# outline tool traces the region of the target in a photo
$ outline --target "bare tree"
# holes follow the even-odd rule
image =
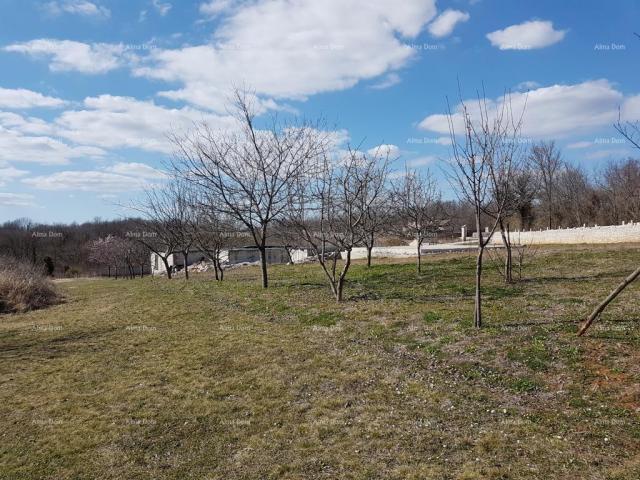
[[[118,245],[117,246],[118,240],[115,236],[109,235],[103,238],[99,238],[90,242],[87,247],[89,252],[88,260],[93,263],[107,267],[108,271],[108,276],[111,277],[112,267],[114,270],[115,278],[118,279],[118,269],[121,259],[121,254]]]
[[[558,177],[562,170],[563,163],[561,157],[560,151],[556,148],[555,144],[552,140],[551,142],[541,142],[532,146],[529,157],[530,164],[537,170],[540,177],[541,192],[543,197],[543,205],[546,211],[548,224],[548,228],[553,228],[558,215],[557,188]]]
[[[191,229],[191,219],[193,212],[186,184],[178,179],[170,181],[165,185],[153,187],[145,190],[143,197],[128,207],[142,216],[137,222],[139,230],[133,238],[145,246],[163,260],[168,279],[172,279],[172,267],[168,261],[169,257],[177,251],[182,253],[185,265],[185,278],[188,279],[188,255],[194,242]]]
[[[365,162],[370,166],[370,170],[367,174],[368,180],[364,186],[363,197],[363,202],[366,206],[365,215],[362,222],[363,238],[363,242],[367,251],[367,267],[371,267],[372,252],[377,236],[382,232],[389,223],[391,207],[390,202],[390,192],[386,185],[391,161],[388,148],[385,152],[383,147],[378,147],[369,160],[365,158]]]
[[[391,199],[394,206],[393,214],[395,218],[393,224],[397,233],[403,236],[407,235],[416,240],[417,256],[417,274],[422,273],[421,250],[424,240],[437,233],[444,215],[440,200],[440,193],[429,171],[423,176],[417,171],[406,168],[404,176],[398,181],[393,183]]]
[[[518,145],[522,122],[522,115],[518,118],[514,117],[509,94],[505,94],[501,102],[493,108],[489,107],[485,96],[478,94],[475,112],[461,99],[460,110],[456,116],[448,108],[448,117],[453,159],[452,180],[458,191],[459,196],[474,208],[478,247],[476,262],[474,326],[479,329],[482,325],[481,283],[483,271],[483,258],[485,249],[504,216],[514,172],[513,167],[514,149]],[[493,221],[486,234],[482,230],[483,214],[490,214]],[[462,132],[455,131],[457,122],[462,122]]]
[[[539,185],[538,178],[527,161],[520,168],[515,171],[513,183],[513,193],[516,212],[519,218],[520,230],[531,229],[534,221],[534,202],[539,191]]]
[[[259,129],[256,125],[256,109],[250,94],[245,91],[235,90],[233,115],[237,119],[236,131],[212,131],[208,125],[200,124],[189,134],[183,136],[173,135],[172,139],[175,146],[174,166],[183,178],[195,185],[197,189],[218,200],[219,213],[235,219],[247,229],[260,253],[261,272],[263,289],[268,287],[267,262],[266,253],[269,230],[272,224],[283,212],[287,205],[289,183],[304,171],[308,162],[324,152],[329,136],[318,127],[305,122],[286,124],[273,115],[265,129]]]
[[[225,268],[221,255],[224,248],[234,245],[241,236],[243,232],[239,231],[236,224],[230,219],[219,213],[218,203],[215,199],[209,198],[205,195],[199,195],[194,206],[196,212],[192,220],[192,233],[195,244],[199,251],[205,254],[213,264],[214,268],[215,279],[219,281],[223,281]]]
[[[630,158],[623,162],[609,162],[605,168],[600,181],[600,186],[603,192],[609,218],[606,221],[611,224],[616,224],[622,221],[627,221],[640,219],[640,160]]]
[[[345,157],[336,162],[332,162],[325,156],[303,175],[298,177],[292,186],[286,223],[298,231],[302,240],[314,250],[335,298],[339,303],[343,298],[344,283],[351,264],[352,248],[363,243],[365,234],[363,227],[368,210],[376,200],[366,192],[372,182],[380,182],[380,165],[377,157],[372,157],[356,150],[349,149]],[[343,267],[338,268],[338,262],[341,258]]]

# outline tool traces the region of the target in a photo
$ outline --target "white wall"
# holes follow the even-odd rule
[[[551,230],[515,231],[511,233],[511,239],[512,243],[528,244],[601,244],[631,242],[640,242],[640,222],[636,222],[623,225],[585,227]],[[491,239],[492,244],[502,244],[502,237],[498,231]]]

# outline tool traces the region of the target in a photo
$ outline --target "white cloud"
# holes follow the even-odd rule
[[[400,76],[396,72],[392,72],[384,76],[382,80],[375,84],[371,85],[370,88],[379,90],[389,88],[401,82]]]
[[[44,7],[46,11],[53,15],[58,15],[66,13],[90,17],[98,17],[109,18],[111,14],[110,10],[107,8],[86,0],[66,0],[64,1],[51,1],[45,4]]]
[[[171,50],[154,49],[145,64],[134,68],[136,75],[182,84],[182,88],[162,93],[167,98],[187,101],[197,106],[223,112],[230,87],[239,83],[245,83],[255,89],[258,95],[273,98],[301,99],[317,93],[349,88],[362,80],[372,79],[397,70],[416,55],[416,50],[402,40],[415,38],[436,13],[435,0],[414,0],[401,2],[390,8],[388,0],[373,0],[367,3],[345,0],[299,0],[295,2],[284,0],[260,0],[250,3],[239,5],[222,19],[212,44],[193,46]],[[215,1],[216,8],[223,4]]]
[[[105,148],[138,148],[150,151],[170,153],[173,148],[166,135],[173,131],[183,131],[192,127],[194,123],[205,121],[213,128],[232,129],[235,125],[231,117],[207,114],[189,107],[170,109],[159,106],[151,101],[142,101],[127,97],[120,97],[108,95],[85,98],[84,109],[66,111],[54,121],[59,135],[73,142],[90,144]]]
[[[538,82],[534,81],[526,81],[519,83],[515,88],[515,90],[522,91],[526,91],[530,90],[535,89],[541,86]]]
[[[50,175],[40,176],[24,179],[23,183],[37,189],[55,191],[69,190],[76,191],[105,192],[122,192],[139,189],[149,183],[145,181],[137,178],[124,175],[101,171],[62,171]]]
[[[523,128],[523,135],[536,138],[561,137],[593,130],[600,127],[611,126],[618,116],[618,107],[621,106],[624,120],[640,120],[640,102],[637,97],[625,98],[623,94],[615,89],[608,80],[595,80],[573,85],[556,85],[538,88],[527,93],[518,92],[511,94],[511,104],[515,115],[520,115],[524,109]],[[419,128],[444,134],[449,132],[447,116],[443,114],[433,114],[420,121]],[[459,133],[462,127],[462,117],[459,104],[454,113],[454,125]],[[471,99],[466,101],[473,119],[478,117],[477,100]],[[495,115],[496,108],[501,105],[502,98],[493,100],[489,99],[488,104],[490,111]]]
[[[33,199],[34,199],[33,195],[12,193],[0,192],[0,207],[26,207],[35,206]]]
[[[130,60],[135,56],[127,52],[127,48],[121,44],[94,43],[90,44],[67,40],[45,39],[36,39],[28,42],[12,44],[4,47],[5,51],[25,54],[37,58],[46,58],[50,60],[49,67],[52,72],[73,71],[90,74],[104,73],[123,66],[126,60]]]
[[[25,89],[8,89],[0,87],[0,108],[15,109],[24,109],[40,107],[44,107],[48,108],[59,107],[65,104],[63,100],[53,97],[45,96],[40,93]]]
[[[560,41],[565,37],[567,30],[555,30],[551,21],[534,20],[510,26],[502,30],[497,30],[486,35],[493,46],[497,47],[501,50],[526,50],[542,48],[552,45]]]
[[[163,179],[167,178],[167,174],[146,164],[134,162],[129,163],[125,162],[120,162],[106,169],[106,170],[113,173],[131,176],[139,178],[156,179]]]
[[[17,131],[0,126],[0,162],[12,161],[13,162],[26,162],[43,164],[48,165],[59,165],[69,163],[70,159],[85,157],[98,157],[105,154],[104,150],[95,147],[85,146],[71,146],[57,139],[44,136],[27,136],[23,135]]]
[[[468,13],[452,9],[448,9],[443,12],[428,26],[428,30],[431,35],[437,38],[442,38],[451,34],[458,23],[462,23],[468,21],[470,17]]]
[[[7,167],[5,168],[0,168],[0,187],[3,187],[14,180],[20,177],[27,175],[29,172],[24,170],[20,170],[13,167]]]
[[[160,0],[152,0],[152,5],[161,16],[165,16],[171,10],[172,6],[172,4],[168,2],[164,3]]]
[[[208,17],[213,17],[231,9],[236,3],[236,0],[212,0],[200,4],[199,9],[200,13]]]
[[[376,146],[367,150],[368,155],[372,156],[376,156],[384,157],[388,155],[391,159],[398,157],[400,153],[400,150],[398,146],[391,144],[383,144]]]
[[[55,135],[55,128],[49,123],[39,118],[33,117],[24,117],[18,114],[11,112],[4,112],[0,111],[0,126],[10,129],[20,134],[46,136]]]
[[[138,190],[166,178],[166,174],[146,164],[121,162],[101,170],[83,171],[63,171],[44,176],[40,176],[24,179],[23,183],[42,190],[59,191],[85,191],[105,193],[127,192],[133,190]]]

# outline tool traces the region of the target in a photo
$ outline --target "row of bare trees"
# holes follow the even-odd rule
[[[259,123],[253,94],[237,90],[234,97],[235,128],[226,131],[212,130],[202,123],[186,134],[170,136],[176,149],[170,166],[171,180],[160,188],[147,192],[146,198],[134,206],[149,234],[138,241],[161,258],[170,277],[168,255],[179,251],[184,257],[185,276],[188,280],[188,255],[194,248],[207,254],[213,262],[218,280],[225,275],[219,253],[231,245],[234,234],[245,233],[260,254],[261,286],[268,288],[267,248],[275,237],[284,245],[305,247],[313,250],[336,300],[341,301],[354,247],[364,246],[367,251],[367,265],[371,265],[372,250],[380,235],[391,233],[416,240],[417,270],[421,271],[421,244],[437,233],[449,216],[431,175],[408,170],[391,178],[389,149],[365,152],[358,148],[339,149],[322,122],[284,121],[274,115]],[[506,247],[501,271],[507,283],[513,282],[513,246],[511,240],[511,221],[518,221],[520,229],[532,223],[532,211],[543,209],[550,228],[567,212],[581,222],[589,186],[580,170],[564,162],[554,143],[538,143],[527,149],[521,135],[524,111],[514,113],[508,92],[499,103],[490,105],[480,93],[472,106],[461,100],[460,111],[448,113],[452,156],[448,171],[461,201],[472,209],[477,243],[474,326],[482,327],[482,283],[485,252],[492,236],[500,234]],[[614,185],[619,172],[613,168],[607,174],[607,185]],[[523,251],[516,250],[521,267]]]
[[[87,246],[88,252],[88,260],[97,265],[107,268],[109,276],[113,275],[117,280],[118,276],[125,278],[135,278],[137,271],[142,278],[144,275],[144,270],[149,261],[149,250],[141,243],[128,238],[111,235],[90,241]]]

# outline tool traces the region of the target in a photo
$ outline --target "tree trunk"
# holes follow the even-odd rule
[[[478,238],[478,249],[476,265],[475,292],[474,324],[475,328],[481,328],[482,324],[481,291],[482,263],[484,248],[484,242],[481,227],[481,218],[480,220],[481,213],[478,207],[476,210],[476,226]]]
[[[260,255],[261,272],[262,280],[262,287],[266,289],[268,286],[267,263],[266,252],[266,248],[263,246],[259,247]]]
[[[500,220],[499,225],[502,238],[506,251],[506,255],[504,269],[504,277],[505,283],[513,283],[512,266],[512,247],[510,241],[509,233],[509,229],[508,224],[506,228],[502,220]]]
[[[418,241],[417,250],[417,273],[420,274],[421,274],[421,243],[422,242]]]
[[[478,252],[476,266],[475,291],[474,325],[477,329],[482,327],[482,316],[481,293],[482,263],[484,248],[480,247]]]
[[[111,278],[111,266],[108,266],[108,278]]]
[[[218,263],[217,259],[213,258],[212,260],[214,267],[214,272],[215,280],[218,281],[219,281],[218,267]]]
[[[640,276],[640,267],[631,274],[609,294],[609,295],[589,316],[578,332],[578,336],[582,336],[608,305],[612,301],[631,283]]]
[[[183,252],[184,264],[185,280],[189,280],[188,261],[188,252]]]
[[[351,261],[351,250],[347,250],[346,255],[345,263],[342,271],[339,276],[336,291],[336,298],[337,302],[342,302],[343,298],[343,291],[344,283]]]
[[[170,279],[172,278],[171,267],[169,266],[168,257],[162,257],[163,262],[165,266],[165,269],[167,273],[167,278]]]
[[[372,249],[374,247],[370,246],[367,246],[367,267],[369,268],[371,267]]]

